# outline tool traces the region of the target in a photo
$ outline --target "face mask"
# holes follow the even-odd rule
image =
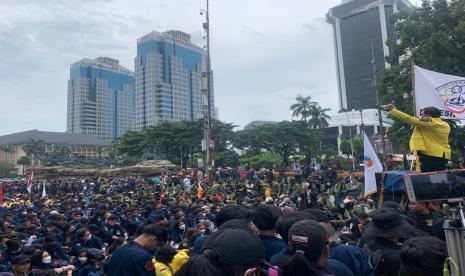
[[[49,264],[51,261],[51,256],[48,256],[44,258],[43,257],[42,262],[45,264]]]
[[[87,257],[79,257],[78,260],[82,263],[86,262],[87,261]]]
[[[55,229],[53,228],[47,228],[48,231],[53,231]]]
[[[203,234],[207,231],[205,230],[200,230],[200,233]]]
[[[27,215],[27,212],[22,212],[23,215]]]
[[[92,236],[93,235],[90,235],[84,238],[86,241],[91,240]]]
[[[181,225],[180,224],[179,229],[184,230],[185,229],[185,225]]]

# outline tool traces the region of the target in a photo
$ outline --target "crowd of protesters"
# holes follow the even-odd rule
[[[72,179],[49,179],[32,183],[32,192],[28,194],[26,181],[3,183],[3,205],[0,211],[0,275],[74,275],[85,276],[108,275],[189,275],[194,276],[223,275],[359,275],[442,275],[447,254],[442,227],[442,213],[440,205],[419,203],[402,206],[394,202],[385,202],[378,207],[376,199],[365,199],[360,196],[362,180],[352,175],[339,178],[333,169],[308,167],[292,169],[258,170],[242,168],[226,168],[217,170],[211,181],[200,170],[172,171],[149,178],[135,177]]]

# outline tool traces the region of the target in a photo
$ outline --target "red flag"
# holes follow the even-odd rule
[[[4,186],[1,186],[0,189],[0,205],[3,204],[4,190],[5,189]]]
[[[33,178],[35,169],[35,167],[33,164],[31,172],[27,181],[27,189],[28,193],[31,193],[32,187]]]

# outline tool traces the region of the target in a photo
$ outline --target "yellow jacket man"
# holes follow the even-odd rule
[[[396,109],[393,105],[388,105],[387,108],[392,116],[401,120],[415,127],[414,128],[410,141],[410,150],[415,151],[419,154],[420,162],[420,168],[422,172],[428,172],[444,170],[448,160],[451,160],[451,149],[448,140],[450,132],[450,128],[449,124],[440,118],[441,113],[440,110],[434,107],[427,107],[422,110],[422,113],[420,118],[413,117]]]

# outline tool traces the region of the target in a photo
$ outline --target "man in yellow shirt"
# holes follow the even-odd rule
[[[433,107],[427,107],[423,109],[420,118],[413,117],[396,109],[392,104],[387,105],[387,110],[390,111],[390,115],[407,123],[413,126],[414,128],[410,141],[410,151],[416,151],[419,156],[420,162],[420,168],[422,172],[428,172],[445,170],[447,162],[451,159],[451,149],[448,140],[450,132],[450,128],[449,124],[440,118],[441,114],[440,109]]]

